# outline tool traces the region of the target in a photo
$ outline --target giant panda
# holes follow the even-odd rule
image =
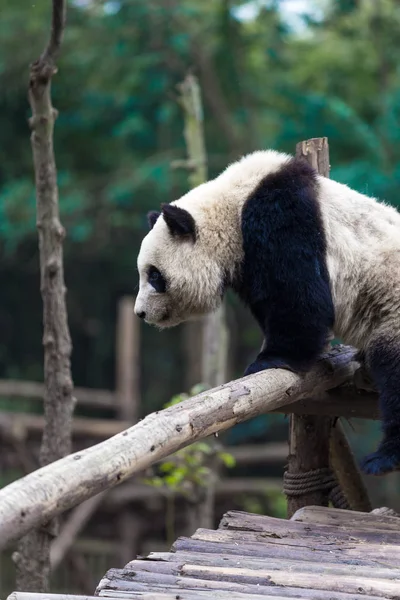
[[[161,212],[152,211],[148,216],[150,231],[143,239],[137,261],[140,281],[135,307],[136,314],[150,324],[165,328],[213,311],[219,306],[227,288],[232,288],[250,309],[265,336],[261,351],[246,371],[246,375],[270,368],[286,368],[300,373],[309,369],[323,349],[331,332],[345,342],[358,348],[374,380],[380,395],[380,408],[383,425],[383,438],[377,450],[362,461],[362,468],[367,474],[380,475],[400,468],[400,215],[395,209],[320,175],[304,160],[271,150],[250,153],[226,168],[219,176],[193,189],[178,200],[161,206]]]

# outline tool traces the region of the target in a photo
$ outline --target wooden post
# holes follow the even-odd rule
[[[364,512],[371,512],[372,506],[363,479],[340,420],[339,419],[331,430],[330,447],[330,460],[332,469],[341,488],[352,510]]]
[[[140,392],[139,383],[140,362],[139,329],[140,324],[134,313],[134,297],[126,296],[120,299],[118,304],[116,342],[116,389],[119,417],[123,420],[131,422],[133,424],[138,420]]]
[[[139,419],[140,401],[140,336],[140,323],[134,313],[135,298],[126,295],[118,301],[117,316],[116,351],[116,390],[119,418],[132,424],[136,423]],[[118,522],[118,533],[120,542],[119,549],[119,559],[122,566],[135,558],[138,552],[138,547],[140,532],[140,522],[130,507],[126,506],[121,511]]]
[[[323,416],[300,415],[291,414],[290,419],[289,448],[289,457],[288,474],[301,474],[313,472],[321,473],[326,472],[331,468],[342,490],[347,501],[352,509],[367,512],[371,510],[371,504],[357,464],[355,460],[343,429],[339,421],[333,429],[331,417]],[[309,140],[300,142],[296,147],[296,156],[304,158],[324,177],[329,177],[330,166],[329,161],[329,151],[327,138],[314,138]],[[310,486],[300,495],[288,497],[288,517],[292,516],[296,510],[310,505],[327,506],[329,502],[329,488],[316,491],[310,491]]]
[[[291,414],[290,419],[289,448],[288,475],[303,474],[322,469],[329,469],[329,451],[331,424],[330,417]],[[298,143],[296,147],[296,156],[303,158],[323,176],[329,177],[329,151],[327,138],[314,138],[309,140]],[[329,502],[329,490],[307,491],[311,488],[305,486],[302,495],[288,496],[288,516],[290,517],[299,509],[309,505],[328,506]]]

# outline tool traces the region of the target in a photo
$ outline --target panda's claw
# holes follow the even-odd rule
[[[376,452],[370,454],[361,461],[361,468],[365,474],[377,476],[380,476],[400,469],[400,444],[387,442],[381,445]]]

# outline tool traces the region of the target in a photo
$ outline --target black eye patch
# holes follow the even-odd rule
[[[151,285],[158,293],[165,293],[166,289],[166,282],[164,278],[160,272],[155,266],[151,266],[148,271],[148,280]]]

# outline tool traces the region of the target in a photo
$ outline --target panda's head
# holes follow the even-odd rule
[[[143,240],[137,261],[140,280],[139,292],[135,304],[135,313],[147,322],[161,328],[172,327],[186,320],[202,316],[214,310],[219,306],[224,290],[224,266],[219,259],[210,242],[210,230],[205,226],[197,210],[189,211],[175,204],[164,204],[160,213],[151,211],[148,216],[150,231]]]

